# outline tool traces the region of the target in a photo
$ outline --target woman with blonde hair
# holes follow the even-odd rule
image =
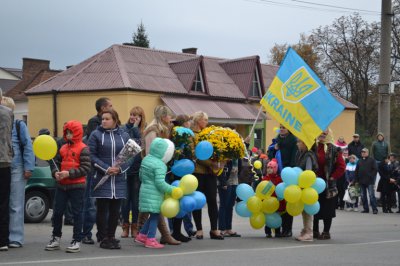
[[[207,199],[208,213],[210,221],[211,226],[210,237],[212,239],[223,240],[224,236],[220,232],[218,229],[218,209],[216,196],[217,194],[217,178],[213,170],[217,168],[217,163],[216,163],[209,159],[207,160],[198,160],[197,158],[194,175],[198,178],[198,188],[197,190],[204,193]],[[205,112],[199,111],[192,115],[192,129],[195,135],[199,134],[201,130],[208,126],[208,116]],[[202,213],[201,209],[193,211],[193,217],[197,228],[196,237],[198,239],[203,239],[202,220]]]
[[[172,126],[171,121],[173,117],[175,117],[174,113],[167,106],[159,105],[154,109],[154,117],[150,124],[144,129],[143,138],[144,142],[141,146],[145,148],[142,152],[142,157],[146,156],[149,152],[151,143],[156,137],[163,138],[169,138]],[[163,244],[175,245],[179,245],[181,242],[174,239],[171,235],[166,224],[164,217],[160,215],[158,226],[161,236],[160,243]],[[139,208],[138,225],[139,231],[149,216],[149,212],[141,212]]]

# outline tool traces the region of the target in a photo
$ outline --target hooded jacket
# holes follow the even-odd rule
[[[174,145],[169,139],[155,138],[151,144],[149,153],[142,161],[139,173],[140,178],[142,183],[141,184],[139,196],[139,211],[141,212],[160,213],[161,205],[164,199],[164,193],[170,193],[174,187],[165,182],[165,177],[167,170],[166,163],[171,160],[175,149]]]
[[[126,143],[130,138],[128,134],[118,127],[111,129],[105,129],[100,125],[96,130],[91,133],[88,142],[92,164],[95,172],[92,181],[92,188],[91,196],[95,198],[105,198],[114,199],[126,198],[126,172],[130,165],[129,161],[121,165],[120,164],[121,173],[117,175],[109,177],[106,182],[99,187],[94,192],[93,189],[106,173],[109,167],[114,166],[116,158]]]
[[[64,125],[63,130],[63,137],[66,143],[60,147],[59,153],[55,159],[55,163],[58,165],[58,169],[52,165],[52,170],[53,178],[56,171],[69,171],[69,177],[65,178],[58,182],[57,186],[61,189],[66,190],[68,189],[85,188],[86,182],[86,176],[90,170],[90,156],[88,147],[82,142],[83,134],[83,128],[80,122],[75,120],[71,120]],[[67,140],[66,135],[67,130],[71,131],[73,135],[72,140]]]
[[[378,133],[376,137],[377,139],[372,145],[371,150],[371,154],[373,158],[377,161],[384,161],[388,156],[390,152],[388,143],[384,140],[384,136],[383,133]],[[381,142],[378,138],[378,137],[380,134],[383,138],[383,140]]]

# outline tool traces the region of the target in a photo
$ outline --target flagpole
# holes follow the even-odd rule
[[[261,104],[256,118],[257,119],[255,119],[249,134],[250,137],[250,139],[254,131],[255,126],[260,115],[263,107]]]

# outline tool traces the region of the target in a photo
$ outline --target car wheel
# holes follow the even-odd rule
[[[31,191],[25,194],[25,222],[30,223],[40,223],[47,215],[49,211],[49,198],[43,192],[37,191]]]

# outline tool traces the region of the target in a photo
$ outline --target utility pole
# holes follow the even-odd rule
[[[390,75],[390,71],[391,67],[390,63],[391,55],[391,22],[393,14],[392,9],[392,0],[382,0],[381,19],[381,38],[380,59],[379,82],[379,92],[378,115],[378,131],[383,133],[386,141],[390,142],[390,91],[389,86],[391,78]]]

